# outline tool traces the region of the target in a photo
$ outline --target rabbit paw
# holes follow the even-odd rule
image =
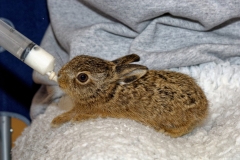
[[[51,125],[52,128],[56,128],[62,125],[62,124],[67,122],[71,120],[72,118],[72,114],[68,113],[70,112],[65,112],[67,113],[64,113],[56,117],[52,120]]]
[[[72,117],[72,122],[78,122],[86,120],[92,118],[91,116],[87,115],[85,115],[80,114],[76,115],[73,119]]]

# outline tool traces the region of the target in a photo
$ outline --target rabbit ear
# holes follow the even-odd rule
[[[147,67],[141,65],[133,64],[128,64],[124,65],[116,66],[116,71],[118,78],[118,83],[122,85],[129,83],[131,83],[135,81],[143,76],[147,73],[148,69]]]
[[[114,63],[117,65],[128,64],[132,62],[136,62],[140,60],[140,57],[136,54],[129,54],[131,55],[127,55],[112,61]]]

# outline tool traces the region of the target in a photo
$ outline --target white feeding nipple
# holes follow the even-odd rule
[[[53,71],[55,63],[55,60],[53,56],[37,45],[36,44],[28,54],[24,60],[24,64],[25,63],[32,68],[38,72],[43,75],[45,75],[45,74],[49,76],[49,79],[57,82],[57,76],[55,72]]]

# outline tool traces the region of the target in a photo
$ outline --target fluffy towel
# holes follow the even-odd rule
[[[13,150],[13,160],[24,160],[28,159],[47,160],[53,160],[58,159],[67,160],[93,160],[100,159],[113,160],[142,159],[146,160],[159,159],[189,159],[193,160],[206,159],[229,159],[236,160],[240,159],[240,79],[240,66],[236,65],[231,65],[227,62],[218,64],[212,63],[189,67],[183,67],[176,70],[193,76],[204,90],[209,100],[210,106],[210,111],[208,119],[202,125],[183,137],[175,138],[171,138],[148,127],[131,120],[125,119],[115,119],[111,118],[90,120],[76,124],[67,123],[56,129],[51,129],[50,124],[51,120],[57,115],[64,112],[58,108],[58,104],[54,103],[49,106],[44,114],[38,116],[33,122],[31,126],[24,130],[23,135],[16,141],[16,146]]]

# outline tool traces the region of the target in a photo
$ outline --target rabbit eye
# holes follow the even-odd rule
[[[88,75],[85,73],[80,73],[77,77],[77,79],[81,82],[86,82],[88,79]]]

